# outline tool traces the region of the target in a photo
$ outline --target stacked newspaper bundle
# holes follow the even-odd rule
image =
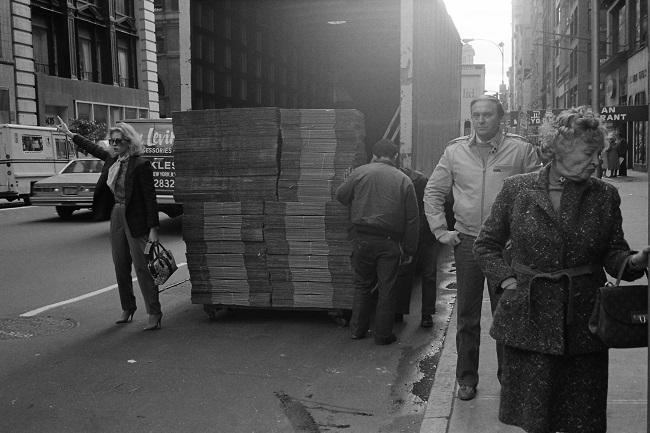
[[[334,194],[349,169],[365,162],[363,115],[355,110],[282,110],[275,108],[193,111],[174,114],[176,183],[174,197],[184,205],[183,234],[187,249],[187,261],[192,283],[192,302],[211,305],[293,308],[351,308],[354,279],[350,262],[351,247],[348,238],[348,209],[336,201]]]

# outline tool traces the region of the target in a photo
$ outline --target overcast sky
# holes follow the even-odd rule
[[[444,0],[448,12],[453,20],[461,39],[487,39],[497,43],[504,42],[504,61],[505,65],[504,78],[506,85],[508,84],[507,72],[511,62],[511,55],[512,11],[511,0]],[[501,69],[501,55],[497,47],[489,42],[476,40],[470,44],[474,47],[475,54],[474,63],[486,65],[486,82],[485,87],[486,91],[498,91],[502,80]]]

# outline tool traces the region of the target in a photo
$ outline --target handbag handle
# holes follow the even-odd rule
[[[160,242],[155,243],[155,244],[149,241],[148,241],[145,248],[145,254],[148,258],[150,260],[160,255],[160,250],[162,247],[162,250],[166,252],[167,251],[164,247]]]

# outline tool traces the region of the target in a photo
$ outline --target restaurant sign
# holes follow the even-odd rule
[[[601,120],[608,122],[623,122],[644,121],[648,121],[648,105],[639,105],[635,106],[610,106],[601,108],[600,115]]]

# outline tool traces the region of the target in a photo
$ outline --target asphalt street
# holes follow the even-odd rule
[[[76,212],[68,222],[60,220],[52,208],[30,206],[0,209],[0,235],[4,240],[0,314],[0,432],[9,432],[284,432],[419,432],[455,296],[452,263],[448,254],[441,257],[441,287],[434,327],[426,329],[419,326],[419,284],[414,287],[410,315],[394,327],[399,341],[389,346],[375,346],[372,338],[353,342],[346,327],[341,327],[323,311],[235,309],[219,311],[211,322],[201,305],[191,304],[189,275],[184,265],[162,289],[163,328],[156,332],[143,332],[147,318],[142,305],[131,324],[115,325],[120,312],[108,244],[108,222],[93,222],[87,211]],[[161,241],[184,263],[181,219],[169,219],[161,214]],[[142,300],[136,285],[136,299]]]

